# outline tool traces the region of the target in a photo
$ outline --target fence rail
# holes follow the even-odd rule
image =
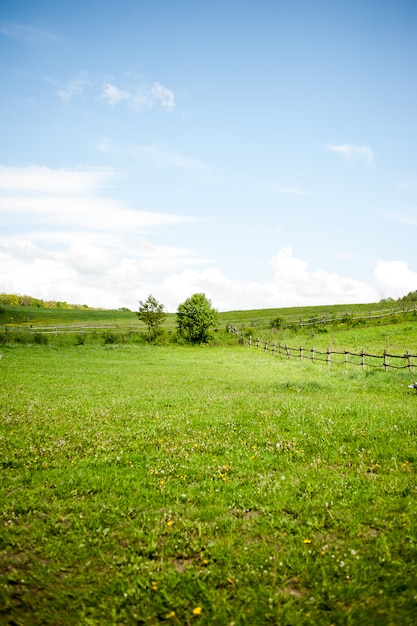
[[[301,361],[307,359],[313,362],[325,362],[329,365],[332,364],[348,366],[348,364],[361,366],[362,368],[369,367],[383,369],[385,372],[388,368],[403,369],[407,369],[411,371],[413,367],[417,367],[417,354],[412,354],[407,350],[404,355],[391,354],[385,350],[382,355],[371,354],[362,350],[359,354],[348,350],[333,350],[329,346],[325,352],[313,348],[306,348],[302,346],[296,348],[285,345],[281,342],[277,345],[276,340],[272,343],[268,340],[261,340],[259,337],[254,340],[251,335],[247,341],[244,334],[239,331],[236,326],[230,326],[228,332],[238,335],[242,344],[251,347],[255,345],[257,348],[286,359],[297,358]],[[394,364],[389,360],[396,360],[399,364]]]
[[[415,315],[417,312],[417,307],[414,303],[412,307],[404,307],[396,309],[392,308],[388,310],[375,311],[375,312],[370,311],[364,314],[355,314],[343,313],[335,315],[328,315],[324,314],[304,319],[302,317],[291,320],[287,320],[280,326],[283,328],[287,328],[296,325],[302,327],[314,325],[323,325],[335,323],[353,323],[356,321],[377,319],[390,316],[394,317],[398,315],[402,315],[408,313],[412,313]]]
[[[355,353],[348,350],[339,351],[333,350],[329,347],[325,352],[317,350],[313,347],[309,349],[303,347],[295,348],[275,342],[271,345],[268,340],[262,342],[258,337],[254,342],[251,336],[247,344],[251,348],[254,344],[258,349],[262,349],[266,352],[288,359],[297,358],[301,361],[308,359],[314,362],[319,361],[325,362],[329,365],[332,364],[348,366],[348,364],[361,366],[362,368],[369,367],[377,368],[386,370],[390,368],[411,370],[417,366],[417,354],[412,354],[406,351],[404,355],[400,355],[390,354],[385,350],[382,355],[369,354],[363,350],[359,353]],[[395,360],[402,363],[397,365],[389,361]]]
[[[138,332],[146,332],[146,327],[132,324],[128,325],[114,325],[110,324],[92,325],[87,324],[55,325],[38,325],[34,324],[28,325],[16,325],[8,324],[4,326],[4,331],[6,334],[20,332],[26,332],[30,334],[52,334],[56,336],[59,334],[76,333],[83,333],[101,331],[122,331],[131,333]]]
[[[280,343],[265,341],[258,338],[254,340],[250,336],[248,341],[237,327],[229,324],[229,331],[239,336],[242,343],[250,347],[254,345],[258,348],[275,355],[288,359],[297,358],[301,361],[305,359],[315,362],[324,362],[328,364],[345,365],[357,365],[363,368],[372,367],[386,370],[390,368],[411,370],[417,366],[417,354],[413,354],[408,351],[403,355],[390,354],[385,350],[382,355],[369,354],[363,350],[359,353],[355,353],[348,350],[339,351],[329,348],[324,352],[313,348],[306,348],[302,346],[296,348]],[[5,333],[26,332],[33,334],[51,334],[57,336],[58,334],[83,333],[102,331],[122,331],[132,333],[146,332],[145,327],[138,325],[114,325],[110,324],[96,325],[81,324],[63,325],[51,325],[43,326],[34,324],[18,325],[9,324],[4,326]],[[392,364],[391,360],[396,360],[399,364]],[[368,316],[356,316],[368,318]]]
[[[353,324],[357,322],[374,320],[386,317],[394,317],[411,313],[417,316],[417,304],[413,303],[407,306],[405,305],[399,308],[386,308],[378,310],[356,313],[347,310],[343,312],[335,313],[326,313],[324,312],[314,316],[308,317],[296,316],[298,317],[287,317],[278,315],[258,318],[252,322],[252,326],[263,326],[270,325],[284,329],[287,328],[317,326],[336,324]],[[230,321],[228,326],[240,325],[242,321]]]

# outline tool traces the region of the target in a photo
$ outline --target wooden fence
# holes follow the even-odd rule
[[[409,303],[397,308],[391,307],[378,310],[370,310],[358,313],[352,312],[347,309],[342,312],[323,312],[314,316],[303,316],[291,317],[284,315],[280,316],[278,309],[275,315],[271,314],[265,317],[256,317],[251,323],[252,327],[262,328],[271,327],[283,329],[290,328],[299,328],[336,325],[349,326],[375,320],[380,320],[387,318],[397,319],[403,316],[417,316],[417,303]],[[242,319],[228,322],[228,327],[238,326],[242,324]]]
[[[370,311],[364,314],[354,314],[344,313],[333,315],[321,315],[304,319],[302,317],[291,320],[286,320],[286,322],[282,324],[282,328],[289,327],[296,325],[300,327],[321,325],[346,323],[348,324],[357,321],[368,321],[385,317],[394,317],[399,315],[403,315],[408,313],[417,314],[417,307],[415,303],[412,306],[395,309],[394,308],[377,311]]]
[[[5,334],[21,332],[32,334],[49,334],[57,336],[59,334],[99,332],[100,331],[110,331],[127,332],[131,334],[135,332],[146,332],[146,328],[142,325],[113,325],[109,324],[95,325],[80,324],[66,325],[47,325],[43,326],[39,325],[11,325],[9,324],[4,326],[4,330]]]
[[[411,370],[417,366],[417,355],[406,351],[404,355],[389,354],[386,349],[382,355],[369,354],[363,350],[359,353],[355,353],[348,350],[338,351],[329,348],[324,352],[317,350],[313,347],[308,349],[301,346],[297,348],[291,347],[286,344],[264,341],[259,338],[246,340],[243,334],[236,327],[229,324],[229,331],[239,336],[242,343],[252,346],[283,358],[297,358],[301,361],[306,359],[315,362],[324,362],[328,364],[345,365],[358,365],[363,368],[368,367],[378,368],[386,370],[390,368]],[[41,326],[35,325],[5,325],[4,333],[26,332],[33,334],[51,334],[56,336],[59,334],[96,332],[101,331],[115,331],[133,333],[143,333],[147,330],[141,325],[97,325],[76,324],[72,325]]]
[[[386,351],[381,355],[369,354],[363,350],[359,353],[355,353],[348,350],[339,351],[333,350],[329,347],[325,352],[320,351],[313,348],[307,349],[301,346],[298,348],[294,348],[284,345],[280,342],[278,345],[274,341],[271,345],[268,340],[262,342],[258,337],[255,341],[250,337],[247,343],[251,348],[254,344],[258,349],[262,349],[266,352],[288,359],[293,358],[297,358],[301,361],[308,359],[314,362],[320,361],[325,362],[329,365],[334,364],[347,366],[349,364],[361,366],[362,368],[369,367],[384,369],[384,372],[389,368],[412,370],[417,364],[417,354],[412,354],[407,351],[404,355],[397,355],[391,354]],[[391,361],[395,360],[395,364]]]

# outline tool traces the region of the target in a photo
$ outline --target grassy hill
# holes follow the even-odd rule
[[[293,307],[228,311],[218,313],[219,324],[232,324],[238,326],[254,326],[258,328],[268,328],[275,318],[281,317],[290,322],[298,323],[300,319],[306,320],[317,317],[326,318],[367,315],[380,311],[389,311],[394,307],[399,309],[398,303],[376,303],[372,304],[334,305],[299,307]],[[1,305],[0,310],[0,324],[28,324],[37,325],[50,324],[54,325],[71,324],[86,324],[101,323],[129,325],[138,321],[135,311],[124,309],[110,310],[86,308],[56,308],[29,306],[19,306]],[[168,313],[166,324],[168,328],[175,325],[176,313]]]
[[[413,303],[406,304],[382,302],[370,304],[338,305],[261,309],[219,312],[218,317],[217,331],[213,336],[216,344],[248,341],[251,336],[255,342],[258,337],[263,341],[287,344],[293,347],[324,349],[331,347],[343,349],[375,349],[380,353],[384,350],[417,353],[417,313]],[[91,333],[101,336],[105,331],[114,333],[113,340],[145,339],[146,326],[139,321],[135,312],[126,309],[114,310],[79,308],[55,308],[31,306],[17,306],[1,305],[0,310],[0,341],[25,340],[30,330],[34,333],[62,334]],[[176,314],[168,313],[164,324],[160,342],[169,343],[175,335],[176,325]],[[240,335],[231,336],[226,330],[235,328]]]

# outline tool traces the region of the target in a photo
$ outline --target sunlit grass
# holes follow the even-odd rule
[[[282,360],[249,348],[200,348],[121,345],[106,347],[100,344],[57,348],[52,345],[4,347],[1,363],[1,458],[2,468],[0,526],[1,555],[0,584],[0,622],[20,624],[188,624],[413,624],[417,607],[416,524],[416,394],[407,388],[411,375],[406,371],[377,372]]]

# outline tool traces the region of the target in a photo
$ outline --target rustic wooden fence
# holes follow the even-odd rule
[[[343,365],[347,366],[348,364],[361,366],[362,368],[369,367],[384,369],[385,371],[389,368],[412,370],[417,364],[417,354],[412,354],[407,351],[404,355],[397,355],[391,354],[386,351],[381,355],[377,355],[368,353],[363,350],[359,353],[355,353],[348,350],[339,351],[333,350],[329,347],[325,352],[317,350],[314,348],[307,349],[301,346],[298,348],[289,347],[286,343],[284,346],[281,342],[277,345],[275,341],[271,344],[268,340],[262,341],[258,337],[255,341],[250,336],[248,341],[242,340],[250,347],[254,346],[267,352],[287,359],[296,358],[303,362],[304,358],[314,362],[321,361],[329,364]]]
[[[358,314],[341,313],[334,315],[328,315],[324,314],[308,318],[299,318],[285,321],[282,325],[281,328],[290,327],[296,325],[300,327],[334,324],[346,323],[347,324],[352,324],[358,321],[369,321],[386,317],[394,317],[408,313],[417,314],[417,307],[415,303],[411,306],[405,307],[394,309],[394,308],[377,311],[370,311],[366,313]]]
[[[383,320],[383,318],[399,319],[402,317],[407,317],[417,316],[417,303],[409,303],[397,308],[391,307],[378,310],[370,310],[362,312],[354,312],[349,310],[326,313],[324,312],[314,316],[300,316],[294,317],[275,315],[270,315],[263,317],[256,317],[251,323],[251,327],[262,328],[270,327],[283,329],[290,328],[294,329],[298,328],[328,326],[350,326],[371,321]],[[228,322],[229,327],[238,326],[242,323],[242,320]]]
[[[9,324],[4,326],[4,330],[5,334],[16,333],[43,334],[48,334],[57,336],[59,334],[90,333],[102,331],[110,331],[127,332],[130,334],[137,332],[146,333],[146,328],[142,325],[113,325],[109,324],[91,325],[82,324],[64,325],[47,325],[43,326],[39,325],[13,325]]]

